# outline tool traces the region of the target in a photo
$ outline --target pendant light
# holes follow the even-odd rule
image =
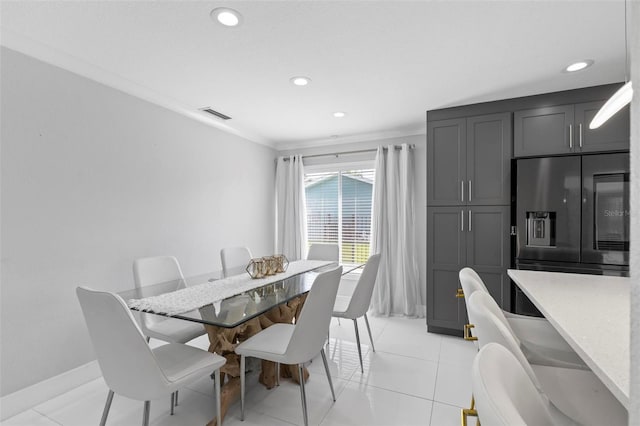
[[[628,46],[627,33],[627,1],[625,0],[625,26],[625,79],[626,83],[605,103],[595,116],[589,125],[590,130],[598,128],[625,106],[631,102],[633,95],[632,83],[629,79]]]

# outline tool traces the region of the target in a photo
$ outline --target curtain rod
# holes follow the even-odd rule
[[[340,152],[323,154],[303,155],[302,157],[303,159],[308,158],[320,157],[329,156],[334,156],[338,157],[339,155],[352,154],[371,152],[377,151],[377,148],[372,148],[370,149],[366,149]],[[415,144],[408,144],[409,149],[415,149]],[[400,149],[403,147],[400,145],[394,145],[394,149]],[[289,161],[288,156],[283,159],[285,161]],[[387,150],[387,147],[383,147],[383,149]]]

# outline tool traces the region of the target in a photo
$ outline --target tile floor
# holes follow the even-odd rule
[[[360,370],[352,321],[332,320],[330,345],[327,353],[337,398],[336,403],[332,402],[321,359],[316,359],[308,366],[311,376],[306,386],[310,424],[323,426],[340,425],[406,425],[456,426],[460,424],[460,408],[469,404],[471,392],[469,373],[475,350],[473,345],[458,338],[427,333],[424,319],[389,318],[371,317],[370,321],[376,348],[376,353],[371,352],[364,322],[359,323],[363,344],[364,374]],[[94,425],[99,423],[107,392],[103,379],[97,379],[2,422],[3,426],[76,426]],[[248,387],[246,420],[241,423],[239,402],[231,407],[223,423],[227,426],[282,426],[303,424],[298,384],[283,379],[279,387],[269,390],[257,383],[257,374],[250,374],[247,378]],[[203,426],[215,416],[212,381],[208,376],[203,379],[180,391],[180,403],[173,417],[169,415],[169,398],[151,402],[151,425]],[[143,403],[115,395],[107,423],[108,426],[141,424]],[[206,349],[208,343],[205,335],[190,343]]]

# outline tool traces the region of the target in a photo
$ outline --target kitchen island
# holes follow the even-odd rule
[[[629,409],[630,371],[630,279],[625,277],[611,277],[607,276],[519,270],[508,270],[508,274],[518,286],[522,290],[625,408]]]

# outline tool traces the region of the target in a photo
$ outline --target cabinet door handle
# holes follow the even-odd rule
[[[471,232],[472,230],[472,212],[470,209],[468,212],[468,231]]]
[[[464,202],[464,182],[465,181],[461,180],[461,201]]]
[[[472,182],[470,179],[468,182],[468,201],[470,202],[472,199]]]
[[[572,149],[573,149],[573,126],[571,123],[569,126],[569,148]]]
[[[580,123],[579,126],[579,146],[582,150],[583,144],[583,134],[582,123]]]
[[[464,212],[465,211],[461,210],[461,232],[465,231],[464,230]]]

